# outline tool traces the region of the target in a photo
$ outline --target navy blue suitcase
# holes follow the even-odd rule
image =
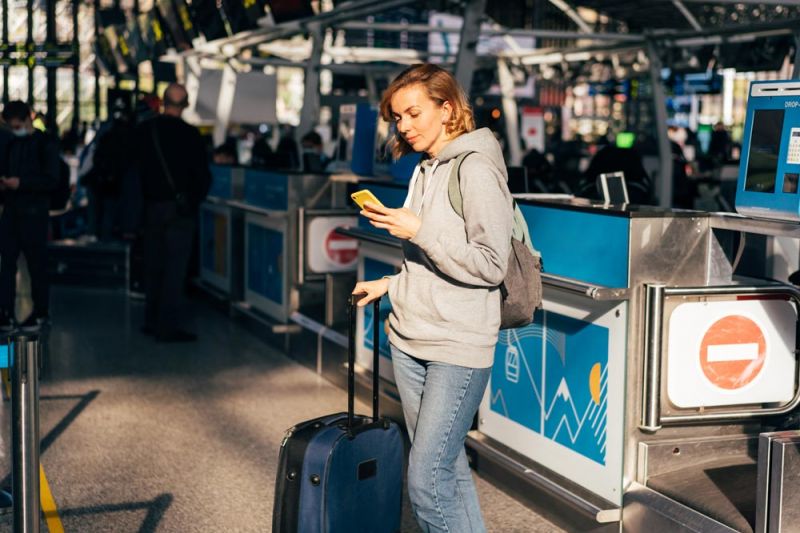
[[[404,454],[403,437],[397,424],[386,418],[379,418],[378,392],[379,364],[378,342],[373,341],[373,417],[354,415],[355,363],[355,299],[350,304],[348,392],[348,411],[318,418],[301,423],[288,430],[281,445],[276,483],[273,516],[273,533],[394,533],[400,531]],[[379,339],[379,321],[375,319],[373,339]],[[375,300],[374,317],[379,317],[379,301]]]

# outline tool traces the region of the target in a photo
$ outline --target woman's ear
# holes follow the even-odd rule
[[[453,109],[449,101],[445,101],[442,105],[441,109],[442,113],[442,124],[447,124],[452,120]]]

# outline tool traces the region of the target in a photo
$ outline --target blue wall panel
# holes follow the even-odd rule
[[[248,204],[266,209],[284,211],[288,210],[288,175],[284,174],[251,169],[247,169],[245,173],[244,184],[244,200]]]
[[[284,285],[282,264],[284,249],[284,236],[282,232],[266,228],[256,224],[249,224],[247,228],[248,236],[248,248],[247,252],[248,270],[248,289],[280,305],[283,304]]]
[[[211,173],[212,179],[209,191],[209,196],[225,199],[232,199],[232,167],[223,165],[216,165],[212,164],[209,168]]]
[[[542,255],[545,272],[582,281],[588,283],[611,287],[627,287],[628,279],[629,233],[629,218],[558,208],[553,208],[534,205],[519,205],[528,223],[533,244]]]

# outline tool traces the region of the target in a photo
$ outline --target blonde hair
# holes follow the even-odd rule
[[[439,106],[449,102],[453,110],[449,120],[445,125],[445,132],[449,137],[454,138],[464,133],[474,130],[475,126],[472,109],[464,92],[452,74],[437,65],[429,64],[418,64],[410,67],[397,76],[383,93],[380,105],[380,115],[386,121],[391,123],[395,120],[393,111],[391,107],[391,100],[395,93],[402,89],[415,85],[419,85],[423,87],[428,97]],[[389,146],[395,159],[414,151],[413,149],[399,134],[395,134]]]

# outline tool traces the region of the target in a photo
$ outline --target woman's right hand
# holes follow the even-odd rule
[[[353,295],[363,294],[366,295],[357,302],[357,306],[363,307],[386,294],[388,291],[390,279],[386,278],[383,278],[378,280],[358,282],[352,292]]]

